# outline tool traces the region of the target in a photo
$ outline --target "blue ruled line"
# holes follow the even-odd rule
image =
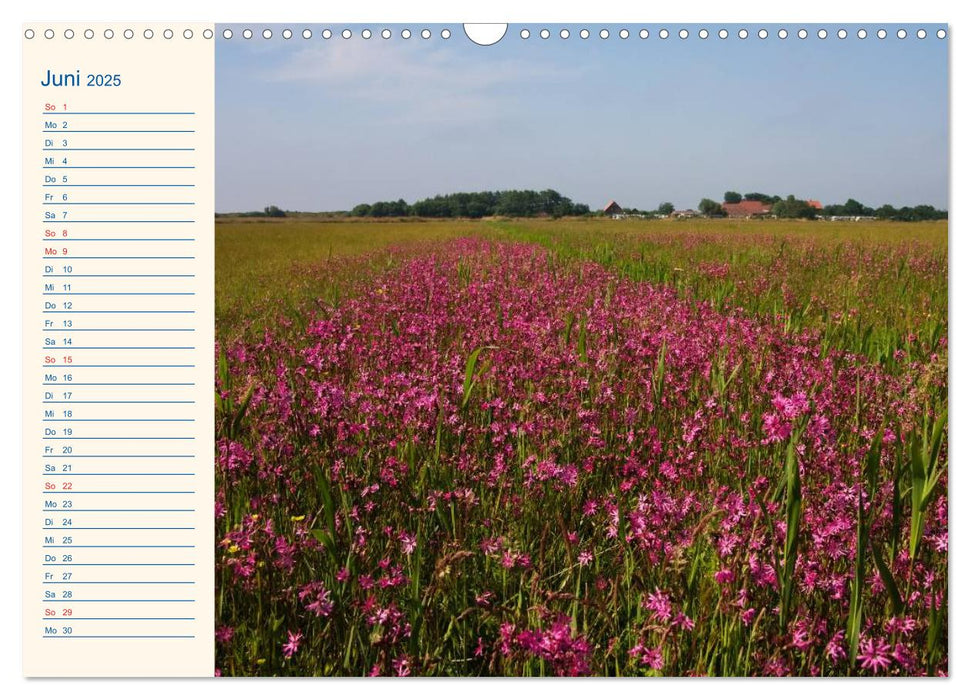
[[[195,437],[119,437],[115,436],[105,437],[73,437],[45,437],[44,440],[195,440]]]
[[[117,457],[132,458],[194,458],[196,455],[183,455],[179,454],[171,455],[146,454],[138,455],[118,455],[114,454],[96,455],[82,455],[72,454],[71,459],[80,458],[113,458]],[[41,459],[46,459],[53,456],[51,455],[43,456],[42,454]]]
[[[93,205],[102,206],[136,206],[175,205],[194,206],[195,202],[85,202],[64,201],[60,202],[44,202],[43,206],[59,206],[64,207]]]
[[[120,241],[125,242],[148,241],[158,242],[159,241],[169,241],[188,242],[195,241],[195,238],[107,238],[80,238],[73,237],[66,239],[58,239],[62,241],[79,242],[89,242]],[[52,239],[42,238],[41,241],[46,243],[51,242]]]
[[[191,527],[44,527],[43,530],[61,531],[80,530],[194,530],[197,528]]]
[[[59,293],[55,292],[46,292],[42,295],[49,296],[113,296],[115,295],[122,296],[195,296],[196,292],[63,292]]]
[[[67,112],[65,111],[59,112],[55,111],[45,111],[41,114],[48,115],[174,115],[195,115],[195,111],[187,111],[183,112],[175,111],[158,111],[154,112],[150,111],[124,112]]]
[[[194,350],[196,346],[106,346],[102,347],[96,346],[59,346],[62,349],[67,350],[160,350]],[[54,348],[58,346],[48,346],[41,349],[46,351]]]
[[[42,422],[196,422],[193,418],[111,418],[89,419],[80,419],[68,418],[70,419],[45,418]]]
[[[140,152],[145,151],[195,151],[195,148],[179,147],[138,148],[124,147],[126,148],[114,147],[100,147],[96,148],[90,147],[76,147],[54,148],[49,147],[41,149],[46,152],[88,151],[102,152],[109,151],[136,151]]]
[[[43,166],[42,169],[195,169],[195,166]]]
[[[73,634],[69,635],[43,635],[42,638],[47,639],[59,639],[63,640],[74,639],[194,639],[196,635],[76,635]],[[64,618],[63,619],[68,620],[71,618]]]
[[[60,563],[42,564],[46,567],[64,567],[87,566],[108,566],[112,567],[121,566],[135,566],[139,567],[150,566],[163,566],[184,567],[195,566],[195,563],[83,563],[69,562],[67,563]]]
[[[76,220],[53,222],[49,220],[39,222],[46,224],[57,223],[66,224],[89,223],[134,223],[138,224],[153,223],[175,224],[184,223],[195,223],[195,220]]]
[[[126,401],[122,400],[68,400],[62,401],[44,400],[43,404],[191,404],[196,402],[193,400],[161,400],[157,401],[139,400]]]
[[[136,473],[120,473],[116,472],[102,473],[64,472],[59,472],[63,476],[153,476],[196,476],[195,472],[177,472],[155,473],[138,472]],[[43,472],[42,476],[48,477],[54,474],[58,474],[58,472]],[[68,509],[53,509],[52,512],[66,511]]]

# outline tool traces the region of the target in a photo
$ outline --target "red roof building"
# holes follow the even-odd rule
[[[723,203],[722,206],[729,218],[747,218],[753,216],[761,216],[771,214],[771,205],[755,200],[744,200],[737,203]]]
[[[811,207],[816,208],[814,209],[820,210],[824,207],[823,206],[820,201],[816,200],[806,200],[807,204]]]

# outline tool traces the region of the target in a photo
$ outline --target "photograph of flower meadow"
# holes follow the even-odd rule
[[[453,25],[346,25],[273,26],[271,39],[242,39],[243,24],[217,31],[216,412],[216,674],[224,676],[946,676],[948,672],[948,87],[946,28],[812,25],[803,39],[797,26],[707,28],[642,25],[512,25],[496,45],[478,46]]]

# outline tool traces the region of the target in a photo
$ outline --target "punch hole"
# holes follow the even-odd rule
[[[701,29],[700,29],[698,33],[698,37],[703,40],[707,39],[709,36],[709,32],[707,29],[703,28]]]
[[[545,40],[549,38],[550,36],[550,32],[549,30],[544,28],[540,32],[540,37]]]
[[[253,33],[251,29],[247,28],[248,29],[244,29],[242,33],[242,37],[247,40],[251,39],[253,35]]]
[[[45,30],[44,35],[46,39],[53,39],[54,37],[54,32],[52,29],[49,29]]]
[[[560,32],[560,38],[565,40],[569,38],[570,34],[568,29],[563,28]]]
[[[381,37],[386,40],[390,39],[392,35],[392,34],[391,30],[387,29],[385,29],[381,31]],[[370,36],[370,32],[368,32],[369,37]]]
[[[94,38],[94,31],[89,28],[84,31],[83,35],[85,39],[89,39],[89,40]]]
[[[847,32],[846,30],[841,28],[837,32],[837,37],[842,40],[846,38],[847,36]]]
[[[441,31],[441,38],[446,40],[450,38],[451,36],[451,31],[446,28]]]
[[[134,36],[134,32],[133,30],[129,28],[130,29],[126,29],[123,33],[124,38],[129,40],[133,38]],[[231,33],[230,31],[230,35],[231,37]]]
[[[530,34],[529,30],[525,28],[521,30],[520,34],[521,38],[525,40],[529,38]]]
[[[907,31],[903,29],[899,29],[897,33],[898,40],[899,39],[905,39],[907,36]]]
[[[678,34],[680,39],[684,40],[688,39],[689,35],[689,32],[685,29],[681,29]]]
[[[718,37],[723,40],[728,38],[729,34],[729,32],[725,29],[720,29],[718,33]]]
[[[269,29],[268,28],[263,30],[262,35],[262,37],[266,40],[270,40],[268,39],[272,38],[273,32]]]
[[[663,40],[668,38],[669,34],[668,30],[664,28],[662,28],[658,33],[658,37]]]
[[[939,39],[945,39],[947,35],[947,32],[943,29],[939,29],[936,34]]]
[[[639,37],[642,39],[647,39],[649,36],[649,31],[645,28],[646,29],[641,29],[639,32]]]
[[[170,29],[165,29],[163,32],[163,37],[168,40],[172,39],[174,35],[174,32]]]
[[[748,36],[748,31],[744,28],[739,30],[738,35],[739,39],[745,40]]]
[[[916,34],[917,38],[922,40],[926,38],[927,34],[926,30],[922,28],[916,32]]]
[[[760,39],[764,40],[768,38],[768,31],[764,28],[759,30],[757,34],[759,38]]]
[[[801,39],[805,40],[808,36],[808,32],[805,28],[798,30],[797,36]]]
[[[223,32],[223,38],[228,40],[232,38],[233,34],[232,30],[226,28]],[[127,35],[127,30],[126,32],[126,37]]]
[[[590,34],[589,30],[585,28],[579,32],[579,34],[580,38],[585,40],[589,38]]]
[[[206,28],[203,32],[203,37],[206,39],[212,39],[214,35],[214,32],[210,29]]]
[[[410,30],[406,28],[401,31],[401,37],[406,40],[411,38],[412,34]]]
[[[352,37],[352,33],[350,29],[344,29],[341,33],[341,37],[346,40],[351,38]]]
[[[626,40],[629,36],[630,35],[629,31],[625,28],[620,30],[619,35],[619,36],[622,40]]]
[[[148,40],[152,39],[154,35],[154,32],[150,29],[146,29],[143,34],[144,38]]]
[[[430,39],[431,35],[431,31],[430,30],[426,28],[421,31],[421,35],[422,39]]]
[[[193,33],[191,29],[185,29],[183,33],[183,37],[186,39],[190,39],[193,37]]]
[[[32,39],[35,37],[35,33],[33,29],[28,28],[25,32],[24,35],[26,39]]]
[[[309,28],[305,28],[302,32],[301,35],[304,40],[309,40],[312,36],[312,32]]]
[[[366,40],[371,38],[372,34],[372,33],[370,29],[365,29],[361,31],[361,37]],[[389,37],[385,37],[383,38],[387,38]]]
[[[784,40],[788,37],[788,33],[786,29],[783,28],[778,31],[778,38],[782,40]]]
[[[867,37],[867,33],[865,29],[862,28],[858,30],[857,35],[860,40],[864,39]]]
[[[64,38],[67,39],[73,39],[74,35],[74,31],[71,29],[66,29],[64,33]]]
[[[877,32],[877,37],[882,40],[886,38],[887,36],[887,32],[886,30],[881,28]]]
[[[288,28],[285,28],[281,34],[284,39],[287,40],[291,39],[293,35],[293,31]]]
[[[329,28],[327,29],[322,30],[321,34],[322,38],[326,39],[330,39],[333,35],[332,31]]]
[[[599,33],[600,38],[606,40],[609,36],[609,31],[606,29],[602,29]]]

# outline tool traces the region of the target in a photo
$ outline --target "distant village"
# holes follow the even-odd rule
[[[648,211],[624,208],[616,200],[610,200],[601,211],[602,215],[615,219],[673,219],[708,218],[753,219],[797,218],[834,221],[870,221],[882,219],[912,221],[946,219],[948,213],[928,205],[896,208],[887,204],[874,210],[851,198],[843,205],[824,205],[817,199],[798,199],[793,194],[785,198],[758,193],[740,194],[729,190],[721,203],[707,198],[701,200],[697,209],[677,209],[669,202],[662,203],[656,210]]]

